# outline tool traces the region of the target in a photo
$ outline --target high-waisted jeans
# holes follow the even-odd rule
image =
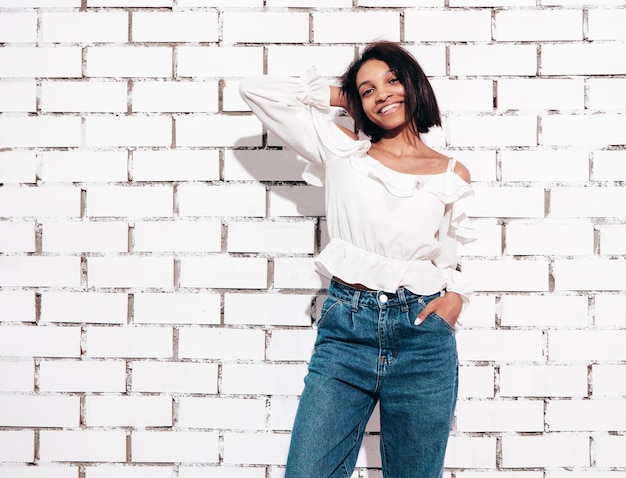
[[[427,303],[440,295],[420,296],[402,288],[394,293],[358,290],[332,280],[318,323],[318,334],[295,421],[285,478],[349,478],[353,472],[366,425],[376,404],[380,403],[380,448],[383,476],[387,478],[438,478],[442,476],[444,457],[456,401],[458,384],[458,364],[454,330],[444,319],[433,313],[419,325],[414,325],[414,320]]]

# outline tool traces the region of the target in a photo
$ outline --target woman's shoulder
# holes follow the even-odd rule
[[[359,138],[357,134],[345,126],[341,125],[342,124],[335,123],[336,126],[346,135],[351,139],[354,140],[358,140]]]

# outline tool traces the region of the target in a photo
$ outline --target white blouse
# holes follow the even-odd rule
[[[397,172],[367,154],[371,144],[369,140],[355,140],[346,135],[332,120],[330,113],[330,88],[326,81],[311,71],[302,77],[263,77],[243,79],[240,84],[240,94],[263,124],[308,163],[302,177],[310,184],[325,187],[327,225],[330,241],[316,259],[318,271],[329,278],[334,276],[348,283],[360,283],[371,289],[392,292],[403,286],[416,294],[427,295],[446,290],[460,293],[465,303],[470,299],[471,287],[458,269],[458,242],[465,243],[475,239],[473,229],[467,225],[466,208],[473,195],[470,185],[453,172],[455,160],[451,160],[447,171],[439,174],[418,175]]]

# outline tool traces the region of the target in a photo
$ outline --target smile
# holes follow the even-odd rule
[[[392,103],[380,109],[378,112],[379,115],[384,115],[393,112],[399,108],[401,104],[400,102],[395,102],[397,103]]]

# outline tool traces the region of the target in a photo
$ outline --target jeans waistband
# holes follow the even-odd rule
[[[362,290],[351,287],[332,278],[328,290],[329,295],[342,300],[352,303],[352,308],[355,309],[358,305],[373,306],[378,306],[383,305],[388,307],[399,306],[404,310],[408,310],[408,304],[417,301],[421,298],[427,301],[441,294],[438,292],[428,296],[418,295],[401,286],[396,292]]]

